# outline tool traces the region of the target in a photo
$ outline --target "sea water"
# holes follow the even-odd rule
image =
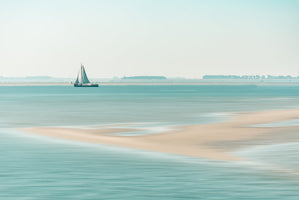
[[[91,127],[105,124],[141,127],[145,128],[141,134],[151,134],[168,129],[176,125],[212,123],[227,120],[235,113],[249,111],[299,108],[299,86],[261,86],[249,85],[219,86],[174,85],[170,86],[101,86],[97,88],[76,88],[69,86],[0,86],[0,199],[8,200],[29,199],[299,199],[299,193],[298,157],[299,143],[294,143],[262,146],[237,152],[251,161],[229,162],[179,156],[162,153],[156,153],[102,145],[95,145],[26,134],[19,131],[15,128],[42,126]]]

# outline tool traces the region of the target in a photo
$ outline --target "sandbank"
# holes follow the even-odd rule
[[[145,150],[175,154],[187,156],[192,156],[220,160],[242,160],[242,158],[236,157],[232,152],[238,149],[254,145],[288,142],[299,142],[299,126],[277,127],[255,127],[252,125],[270,123],[295,119],[299,119],[299,109],[291,110],[280,110],[240,113],[235,115],[231,121],[220,123],[179,126],[174,130],[157,134],[153,134],[134,136],[117,136],[110,133],[125,132],[131,129],[118,128],[100,127],[94,129],[72,128],[42,127],[22,128],[21,131],[29,133],[64,139],[91,143],[95,143]]]

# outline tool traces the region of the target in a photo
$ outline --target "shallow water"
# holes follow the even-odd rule
[[[299,93],[299,86],[252,86],[247,86],[102,86],[98,88],[76,88],[69,86],[0,86],[0,127],[48,126],[64,125],[62,126],[109,124],[118,123],[164,123],[168,124],[201,123],[206,123],[217,120],[220,120],[228,114],[235,112],[244,111],[275,109],[282,109],[298,107]]]
[[[76,88],[64,86],[10,86],[0,88],[0,199],[133,199],[299,199],[298,157],[299,147],[298,143],[262,146],[237,152],[250,160],[242,162],[224,162],[193,158],[114,147],[73,142],[26,134],[15,131],[15,127],[42,126],[95,126],[105,124],[131,124],[132,126],[149,127],[153,129],[151,133],[160,128],[164,128],[179,124],[210,123],[228,120],[231,114],[238,112],[273,109],[297,108],[299,100],[299,86],[104,86],[97,88]]]
[[[98,145],[92,145],[48,139],[43,137],[25,136],[19,133],[1,133],[0,157],[1,161],[0,174],[1,178],[0,197],[6,199],[115,199],[221,199],[296,199],[299,187],[298,179],[288,175],[278,174],[263,168],[262,166],[247,164],[209,161],[202,159],[197,159],[157,153],[139,152],[123,148],[117,148]]]
[[[254,127],[282,127],[295,126],[299,126],[299,119],[295,119],[293,120],[280,121],[276,122],[263,124],[258,124],[252,126]]]

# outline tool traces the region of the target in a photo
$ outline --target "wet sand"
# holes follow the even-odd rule
[[[286,142],[295,142],[299,141],[299,126],[275,127],[255,127],[252,125],[277,122],[295,119],[299,119],[299,109],[292,110],[281,110],[241,113],[235,115],[231,121],[222,123],[179,126],[174,130],[167,132],[156,134],[133,136],[116,136],[111,133],[133,131],[133,129],[128,129],[113,127],[100,127],[92,129],[68,128],[42,127],[22,128],[21,131],[29,133],[64,139],[68,140],[103,144],[152,151],[168,153],[188,156],[192,156],[220,160],[242,160],[242,158],[236,157],[232,152],[239,149],[254,145],[279,143]]]

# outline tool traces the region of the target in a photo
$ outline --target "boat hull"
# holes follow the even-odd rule
[[[99,87],[99,85],[94,83],[90,84],[76,84],[75,82],[74,87]]]

